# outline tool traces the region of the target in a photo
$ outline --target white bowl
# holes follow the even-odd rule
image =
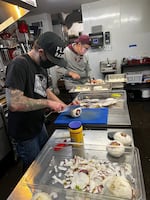
[[[106,148],[108,153],[112,156],[115,157],[119,157],[123,155],[125,151],[125,149],[124,145],[120,142],[116,140],[115,140],[111,142],[107,145],[107,147]]]
[[[128,146],[132,144],[132,140],[131,136],[126,133],[122,132],[116,132],[114,135],[114,139],[118,141],[119,141],[126,146]]]

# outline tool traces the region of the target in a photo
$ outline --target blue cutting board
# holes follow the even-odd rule
[[[80,117],[74,118],[69,115],[69,112],[64,112],[59,115],[56,119],[54,123],[57,124],[67,124],[72,121],[81,121],[83,125],[84,124],[107,124],[108,114],[108,108],[83,108],[82,111],[82,115],[81,113]]]

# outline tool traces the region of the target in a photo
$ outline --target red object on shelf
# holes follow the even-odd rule
[[[14,55],[13,54],[16,49],[14,48],[8,50],[10,58],[13,59],[14,57]]]
[[[131,59],[133,60],[128,60],[128,65],[141,64],[141,60],[139,59]]]
[[[3,40],[4,39],[5,40],[10,38],[11,36],[11,34],[7,32],[4,32],[0,34],[0,38],[1,36]]]
[[[146,64],[150,64],[150,58],[149,57],[145,57],[141,59],[132,59],[127,61],[128,65],[135,65]]]
[[[20,33],[28,33],[28,26],[25,21],[20,21],[18,24],[18,28]]]
[[[142,63],[145,64],[150,64],[150,58],[146,57],[142,59]]]

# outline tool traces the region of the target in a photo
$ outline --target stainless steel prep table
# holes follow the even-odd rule
[[[129,128],[131,127],[131,123],[129,114],[127,102],[126,91],[124,90],[112,90],[112,91],[94,92],[87,92],[79,93],[76,97],[75,99],[80,101],[81,102],[87,101],[92,102],[92,100],[100,100],[104,99],[111,98],[118,95],[121,97],[115,97],[118,101],[116,104],[112,105],[109,107],[107,124],[83,124],[84,126],[84,128],[90,128],[88,129],[94,128],[92,129],[115,128]],[[66,128],[67,123],[63,124],[58,124],[59,123],[55,124],[56,129],[57,128]],[[82,104],[84,104],[83,102]]]
[[[109,129],[105,130],[83,130],[84,138],[84,144],[87,145],[102,145],[106,146],[111,140],[108,137],[108,132],[124,132],[128,134],[129,134],[133,139],[132,130],[130,129]],[[49,141],[50,144],[59,143],[63,142],[66,139],[70,138],[69,130],[67,129],[56,129],[51,138]],[[134,147],[134,139],[133,140],[133,144],[132,144]]]
[[[27,185],[28,184],[24,181],[30,176],[31,173],[33,177],[36,178],[35,173],[36,175],[36,171],[32,168],[34,167],[32,166],[36,164],[36,160],[40,158],[41,159],[44,157],[45,153],[49,147],[54,146],[55,142],[60,142],[69,137],[69,133],[68,130],[60,129],[59,129],[55,131],[52,136],[48,141],[42,150],[37,158],[29,168],[19,182],[15,188],[12,192],[7,199],[8,200],[31,200],[32,195],[31,191]],[[132,137],[132,130],[130,129],[110,129],[106,130],[84,130],[84,143],[87,144],[93,144],[91,145],[97,144],[101,144],[105,145],[110,141],[107,136],[108,132],[117,131],[123,131],[131,135]],[[33,180],[33,185],[34,183],[34,178]],[[142,199],[145,200],[145,199],[146,198]]]
[[[109,109],[108,118],[108,127],[122,127],[120,126],[124,127],[129,126],[130,128],[131,124],[130,117],[128,109],[127,102],[125,102],[125,106],[123,110],[115,109]]]
[[[121,127],[130,127],[131,125],[131,123],[128,108],[127,104],[127,100],[126,91],[124,90],[113,90],[109,91],[98,92],[86,93],[81,93],[75,98],[78,100],[82,102],[83,101],[84,103],[85,99],[87,102],[88,98],[90,100],[100,99],[99,100],[111,98],[113,97],[114,98],[119,101],[115,104],[110,106],[109,109],[108,116],[108,120],[107,125],[103,125],[105,127],[116,127],[114,128]],[[97,125],[97,126],[101,126],[102,125]],[[95,125],[94,126],[95,128]]]
[[[125,102],[124,109],[112,109],[110,108],[108,112],[108,121],[106,125],[100,124],[85,124],[84,127],[86,129],[97,129],[114,128],[131,128],[131,122],[129,113],[128,109],[127,102]],[[66,128],[66,124],[54,124],[55,128]]]

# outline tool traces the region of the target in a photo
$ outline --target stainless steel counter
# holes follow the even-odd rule
[[[113,109],[115,108],[111,109],[111,107],[108,112],[108,119],[107,124],[84,124],[85,130],[86,128],[89,129],[97,129],[114,128],[131,128],[131,122],[129,113],[128,109],[127,102],[124,102],[124,109]],[[66,128],[67,124],[56,124],[55,127],[58,128]]]
[[[38,174],[39,167],[36,168],[32,166],[37,164],[37,160],[44,158],[46,150],[52,146],[54,146],[55,143],[58,143],[64,141],[64,139],[68,139],[69,138],[69,134],[68,130],[62,129],[57,129],[53,134],[51,138],[50,138],[37,158],[29,168],[10,195],[7,200],[31,200],[32,196],[32,193],[27,184],[25,181],[30,175],[31,173],[34,178],[32,180],[33,185],[36,178],[36,173]],[[108,132],[117,131],[123,131],[127,133],[132,136],[132,130],[130,129],[108,129],[106,130],[84,130],[84,144],[87,145],[89,144],[94,145],[101,144],[105,146],[110,141],[108,138]],[[40,167],[42,168],[42,164]],[[145,200],[145,197],[144,199],[141,200]]]
[[[94,128],[92,129],[99,128],[130,128],[131,126],[130,116],[129,113],[128,109],[126,91],[124,90],[111,90],[113,91],[94,92],[90,92],[80,93],[77,95],[75,99],[80,101],[83,105],[86,104],[86,103],[84,103],[89,101],[90,103],[87,103],[87,105],[91,103],[91,107],[92,105],[92,100],[101,100],[109,98],[113,98],[117,100],[117,103],[114,104],[109,106],[108,109],[109,109],[108,113],[108,117],[107,124],[84,124],[85,128]],[[66,127],[66,124],[56,124],[56,128],[60,127],[61,128]]]
[[[133,137],[132,135],[131,124],[129,113],[126,100],[125,102],[124,100],[124,104],[123,108],[119,109],[117,108],[113,108],[109,109],[108,117],[108,121],[107,125],[89,125],[84,126],[84,144],[87,145],[102,145],[105,149],[106,143],[107,145],[110,140],[108,138],[108,132],[117,131],[123,131],[127,133]],[[35,165],[37,161],[37,159],[44,157],[46,150],[56,143],[60,143],[64,141],[65,139],[69,140],[69,132],[66,128],[66,124],[65,126],[60,125],[56,125],[56,130],[46,144],[42,150],[37,158],[29,168],[17,185],[8,198],[8,200],[30,200],[32,196],[32,193],[25,181],[27,176],[28,178],[30,174],[37,176],[36,175],[36,171],[33,171],[36,169],[33,169],[33,165]],[[134,146],[134,139],[132,145]],[[33,179],[33,183],[34,185],[34,181]]]
[[[105,130],[83,130],[84,138],[84,144],[87,145],[102,145],[106,146],[110,141],[110,139],[108,137],[108,133],[111,132],[124,132],[128,134],[129,134],[133,139],[132,130],[130,129],[109,129]],[[49,139],[49,144],[60,143],[64,141],[66,138],[66,140],[70,138],[70,135],[68,130],[66,129],[56,129],[52,136],[51,137],[50,141]],[[133,144],[132,144],[134,147],[134,139],[133,140]]]
[[[130,116],[129,113],[128,109],[127,102],[125,102],[124,109],[120,110],[122,109],[109,109],[108,120],[108,126],[113,126],[111,127],[116,126],[116,127],[119,126],[117,127],[122,126],[131,126]]]
[[[108,119],[107,125],[102,125],[109,128],[113,127],[117,128],[118,127],[122,127],[131,126],[131,123],[128,108],[127,104],[127,100],[126,91],[124,90],[113,90],[109,91],[98,92],[88,93],[81,93],[75,98],[82,102],[82,100],[95,99],[101,99],[114,98],[118,101],[116,104],[109,106]],[[99,126],[101,126],[100,124]]]

